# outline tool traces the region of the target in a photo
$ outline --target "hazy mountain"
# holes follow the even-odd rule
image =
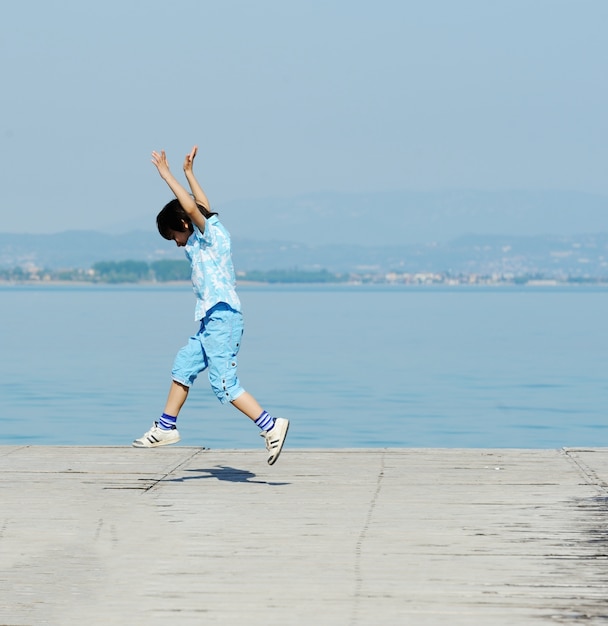
[[[238,269],[324,268],[338,272],[367,267],[380,271],[398,269],[414,271],[533,271],[567,271],[573,274],[606,275],[608,228],[608,197],[573,192],[483,192],[447,191],[443,192],[392,192],[368,194],[318,193],[289,198],[275,198],[234,202],[216,208],[232,234],[235,265]],[[160,238],[155,229],[154,217],[136,221],[135,225],[150,224],[150,229],[124,232],[129,223],[113,226],[112,234],[97,232],[65,232],[48,235],[0,234],[0,268],[30,265],[51,268],[87,268],[97,261],[181,259],[184,254],[175,245]]]
[[[316,193],[284,198],[248,199],[214,206],[233,236],[241,239],[291,241],[313,245],[348,244],[372,246],[438,243],[445,243],[467,234],[489,234],[527,236],[545,235],[572,236],[581,233],[608,232],[608,197],[577,192],[558,191],[461,191],[422,192],[397,191],[380,193]],[[154,228],[154,215],[112,226],[111,233],[140,229],[147,223],[151,232]]]
[[[255,242],[242,241],[236,246],[234,257],[236,266],[243,270],[288,268],[327,269],[332,271],[383,272],[389,271],[412,272],[438,272],[491,274],[496,273],[564,275],[575,276],[608,277],[608,233],[567,237],[553,237],[549,236],[519,237],[499,235],[468,235],[446,243],[393,246],[309,246],[294,243],[290,244],[269,243],[263,246]]]
[[[360,271],[381,272],[397,270],[402,272],[505,273],[523,274],[527,273],[564,274],[572,276],[608,276],[608,233],[566,237],[544,236],[468,235],[443,243],[383,246],[339,245],[312,245],[295,242],[267,241],[233,238],[233,256],[237,270],[306,269],[324,269],[341,272]],[[183,251],[153,233],[140,231],[124,235],[110,235],[97,233],[67,232],[54,235],[39,235],[33,236],[0,234],[0,268],[33,265],[42,268],[87,268],[97,261],[184,259]]]
[[[275,200],[258,204],[228,205],[223,216],[224,221],[231,224],[234,234],[253,239],[283,239],[318,244],[347,243],[376,246],[410,244],[444,243],[467,234],[493,234],[526,236],[545,235],[571,235],[588,232],[608,232],[608,198],[577,193],[529,192],[461,192],[420,193],[406,192],[375,194],[313,194],[290,201]]]
[[[148,261],[163,258],[183,258],[183,251],[178,250],[175,245],[161,239],[157,233],[140,231],[126,234],[112,235],[90,231],[68,231],[60,233],[45,235],[13,234],[0,234],[0,267],[22,266],[28,264],[55,269],[80,267],[87,268],[97,261],[135,259]]]

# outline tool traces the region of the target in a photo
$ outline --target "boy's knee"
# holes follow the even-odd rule
[[[174,360],[172,371],[172,380],[187,387],[192,386],[199,374],[207,367],[207,363],[205,355],[201,349],[200,344],[191,339],[188,344],[179,350]]]
[[[197,376],[193,376],[192,379],[185,381],[176,376],[175,372],[173,372],[172,375],[172,381],[176,384],[184,388],[185,391],[189,391],[189,390],[193,383],[196,377]]]
[[[245,390],[241,387],[235,370],[233,375],[215,377],[209,376],[210,380],[211,386],[219,401],[223,404],[227,404],[238,398]]]

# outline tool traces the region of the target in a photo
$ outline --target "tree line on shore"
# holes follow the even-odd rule
[[[17,267],[9,269],[0,269],[0,280],[9,281],[69,281],[113,284],[126,283],[155,282],[163,283],[190,280],[191,271],[190,264],[185,260],[160,260],[149,263],[144,261],[126,260],[124,261],[106,261],[94,263],[90,269],[69,269],[55,270]],[[238,272],[238,279],[254,282],[277,283],[333,283],[344,282],[349,279],[349,275],[333,273],[326,270],[293,270],[279,270]]]
[[[343,273],[333,272],[323,269],[295,269],[237,271],[237,280],[249,282],[276,284],[305,284],[370,283],[424,285],[434,284],[455,285],[511,284],[518,285],[548,283],[573,284],[608,284],[608,277],[574,276],[528,272],[520,274],[507,273],[479,274],[453,274],[449,272],[376,272],[371,271]],[[94,263],[90,269],[67,269],[57,270],[28,267],[0,268],[0,281],[17,283],[28,282],[81,282],[102,284],[165,283],[190,280],[190,264],[185,260],[165,260],[150,262],[132,260],[118,261],[106,261]]]

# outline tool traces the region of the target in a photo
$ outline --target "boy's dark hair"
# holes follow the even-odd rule
[[[192,222],[178,200],[174,199],[165,205],[157,216],[157,225],[160,235],[167,240],[171,240],[171,231],[184,232],[193,232]],[[206,209],[203,205],[196,203],[202,215],[207,219],[214,215],[218,212],[212,212]]]

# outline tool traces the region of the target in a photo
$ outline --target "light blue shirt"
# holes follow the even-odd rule
[[[195,310],[195,319],[200,320],[204,318],[208,310],[220,302],[224,302],[237,311],[241,311],[241,304],[236,291],[236,279],[232,260],[230,235],[220,222],[218,217],[214,215],[206,220],[205,229],[203,233],[193,224],[194,231],[187,241],[185,248],[186,255],[191,264],[191,276],[193,287],[197,300]]]

